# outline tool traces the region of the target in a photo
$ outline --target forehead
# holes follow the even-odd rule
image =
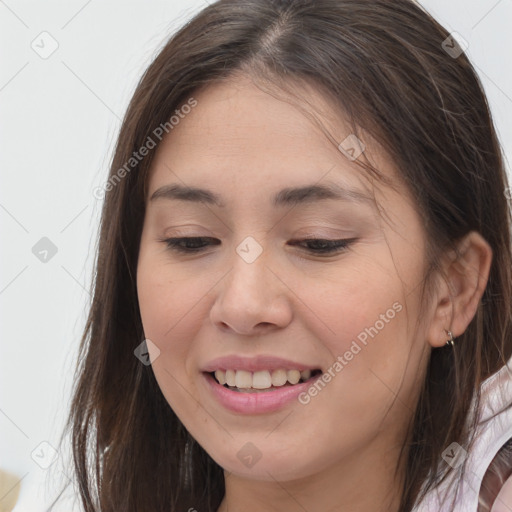
[[[179,120],[160,144],[151,170],[148,191],[150,196],[159,188],[170,183],[180,183],[185,186],[203,186],[227,193],[236,189],[240,195],[247,189],[259,189],[266,197],[275,196],[276,191],[289,187],[331,181],[347,189],[359,187],[362,191],[368,187],[365,174],[361,167],[338,149],[337,143],[353,136],[341,115],[317,92],[310,88],[298,92],[304,100],[298,107],[298,98],[282,95],[276,96],[259,88],[245,75],[209,85],[193,94],[197,105]],[[371,146],[373,154],[378,146],[368,136],[364,142],[366,148],[365,156]],[[390,167],[383,160],[378,167]],[[384,173],[393,173],[391,169],[379,169]],[[321,122],[320,126],[311,115]]]

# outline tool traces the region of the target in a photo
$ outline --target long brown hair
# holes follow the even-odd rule
[[[481,233],[490,244],[494,256],[488,284],[475,317],[453,347],[433,349],[411,427],[411,441],[404,444],[405,479],[399,512],[409,512],[418,498],[454,471],[440,459],[444,449],[455,441],[467,449],[477,416],[471,416],[472,402],[479,407],[481,382],[505,364],[512,354],[511,285],[511,217],[506,195],[507,181],[500,147],[481,83],[465,54],[448,53],[447,48],[458,48],[446,30],[412,0],[222,0],[205,8],[171,38],[142,76],[123,121],[110,170],[110,180],[103,207],[91,309],[81,343],[73,400],[67,427],[71,434],[74,468],[84,511],[180,511],[189,509],[216,512],[224,493],[224,472],[189,434],[162,395],[152,370],[133,355],[144,337],[138,305],[135,275],[145,207],[145,188],[154,150],[131,167],[125,165],[169,117],[202,87],[241,71],[252,74],[257,81],[278,84],[308,82],[318,85],[356,130],[364,129],[376,139],[394,160],[426,223],[431,273],[437,269],[440,255],[473,229]]]

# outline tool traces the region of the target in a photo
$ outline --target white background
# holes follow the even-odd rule
[[[30,456],[42,441],[57,446],[67,408],[77,348],[86,317],[98,219],[101,202],[93,196],[93,189],[105,183],[112,150],[123,113],[143,71],[171,33],[207,3],[203,0],[167,1],[74,0],[65,2],[0,0],[1,67],[0,72],[1,186],[0,193],[0,223],[2,235],[0,286],[1,328],[0,367],[0,467],[22,478],[22,490],[16,511],[42,511],[54,495],[56,486],[45,482],[45,478],[62,479],[64,452],[49,470],[41,469]],[[424,0],[423,4],[448,30],[460,33],[469,43],[468,54],[483,81],[508,160],[512,162],[512,83],[511,52],[512,0]],[[47,59],[41,58],[31,47],[33,40],[37,45],[44,30],[59,44],[57,50]],[[32,252],[32,247],[43,237],[48,237],[57,248],[56,255],[43,264]],[[72,510],[69,506],[57,510]]]

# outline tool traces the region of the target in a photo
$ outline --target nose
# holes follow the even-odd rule
[[[242,335],[260,335],[273,330],[285,328],[291,321],[293,315],[290,297],[291,291],[286,285],[284,276],[280,276],[278,270],[269,267],[265,257],[261,256],[251,263],[245,261],[236,254],[232,269],[218,285],[218,294],[210,311],[210,320],[220,329]]]

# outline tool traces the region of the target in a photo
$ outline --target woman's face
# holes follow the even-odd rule
[[[139,256],[137,282],[143,327],[153,359],[153,370],[164,397],[191,434],[221,467],[239,476],[262,480],[292,480],[360,461],[391,465],[404,437],[406,424],[413,412],[428,355],[426,336],[429,312],[420,314],[420,296],[425,268],[425,236],[421,220],[404,186],[397,183],[397,191],[381,185],[373,187],[354,160],[359,151],[354,138],[315,91],[303,91],[315,107],[331,115],[321,119],[343,146],[344,152],[330,143],[317,126],[294,106],[261,91],[244,77],[208,87],[193,96],[198,104],[179,120],[157,150],[150,177],[148,198]],[[392,180],[396,178],[393,166],[368,138],[364,155]],[[338,250],[321,253],[327,244],[306,239],[338,241]],[[180,241],[174,247],[165,241],[192,237],[200,240]]]

